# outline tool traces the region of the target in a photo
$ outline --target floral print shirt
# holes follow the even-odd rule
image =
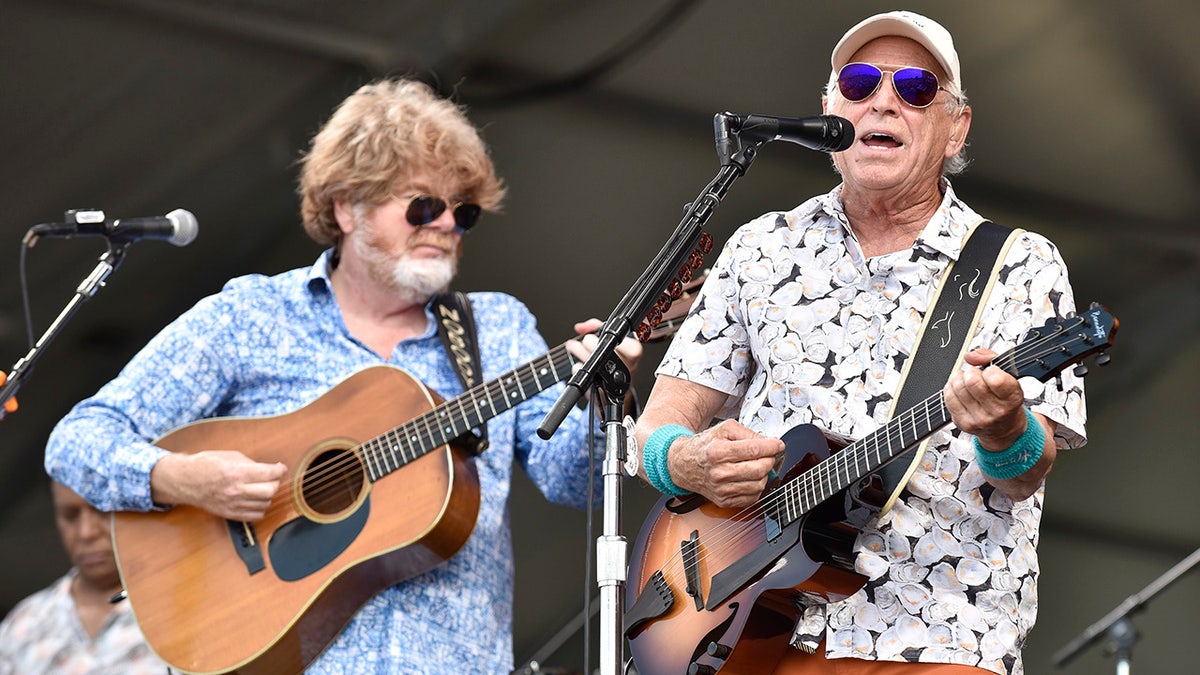
[[[724,247],[698,299],[658,369],[659,374],[685,379],[729,394],[722,414],[775,438],[796,425],[813,424],[834,435],[858,440],[888,420],[904,368],[946,267],[957,258],[969,229],[982,219],[943,181],[944,200],[911,249],[865,259],[842,208],[840,186],[787,212],[766,214],[741,227]],[[856,571],[867,579],[865,586],[846,601],[806,604],[793,639],[796,646],[814,648],[825,638],[827,657],[965,664],[1008,675],[1023,674],[1020,651],[1036,617],[1038,568],[1036,549],[1045,488],[1015,504],[986,482],[975,459],[972,438],[950,425],[932,436],[921,462],[892,509],[882,516],[860,508],[861,529],[854,547]],[[1027,330],[1076,310],[1066,268],[1056,247],[1044,237],[1026,231],[1010,247],[968,346],[1002,353],[1016,345]],[[1076,447],[1084,444],[1085,409],[1082,382],[1068,370],[1048,383],[1022,378],[1027,407],[1057,422],[1057,446]]]
[[[72,569],[52,585],[35,593],[18,603],[0,625],[0,675],[164,675],[168,667],[155,656],[144,640],[128,603],[120,602],[115,605],[94,638],[88,636],[80,619],[70,590],[77,571]]]
[[[152,442],[185,423],[210,417],[278,415],[299,409],[357,371],[385,363],[402,368],[448,401],[464,391],[437,333],[431,306],[427,306],[427,333],[398,343],[389,359],[382,359],[348,332],[328,278],[328,250],[314,265],[270,277],[254,275],[232,279],[220,293],[204,299],[160,332],[117,376],[93,397],[78,404],[58,425],[47,442],[47,472],[103,510],[150,510],[150,470],[165,451]],[[564,388],[560,383],[486,422],[490,447],[476,460],[482,504],[472,534],[458,553],[429,572],[382,590],[366,603],[307,673],[444,673],[492,675],[512,670],[513,556],[507,505],[514,468],[518,464],[551,502],[579,508],[587,505],[590,461],[597,478],[604,454],[602,425],[596,424],[594,459],[588,454],[589,424],[586,410],[573,409],[549,441],[538,438],[535,431]],[[484,382],[542,356],[548,350],[527,307],[503,292],[469,293],[477,326]],[[600,497],[601,481],[594,480],[593,497]]]

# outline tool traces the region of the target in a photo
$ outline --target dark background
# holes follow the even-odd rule
[[[831,47],[850,24],[896,5],[878,2],[443,0],[0,0],[0,249],[0,368],[7,369],[30,350],[22,311],[19,257],[23,232],[36,223],[61,220],[65,209],[97,206],[113,217],[154,215],[185,207],[200,219],[200,237],[185,248],[143,241],[46,350],[20,392],[21,411],[0,423],[0,614],[66,570],[51,517],[41,462],[45,438],[57,418],[110,377],[164,323],[235,275],[309,265],[319,252],[299,229],[295,193],[295,159],[335,104],[360,84],[387,74],[413,74],[456,96],[481,126],[512,192],[503,215],[489,217],[469,239],[460,288],[511,291],[533,308],[550,343],[566,338],[575,319],[607,316],[680,220],[683,208],[717,171],[711,119],[719,111],[799,116],[817,114]],[[1049,481],[1043,532],[1040,618],[1026,650],[1027,673],[1053,673],[1052,654],[1123,600],[1145,587],[1200,546],[1196,382],[1200,364],[1200,235],[1198,229],[1200,66],[1194,35],[1200,16],[1196,4],[1163,1],[1020,0],[1003,3],[928,1],[907,4],[941,21],[955,35],[975,116],[969,143],[973,166],[954,183],[961,197],[997,222],[1043,232],[1061,246],[1079,302],[1102,301],[1122,321],[1112,365],[1089,378],[1090,445],[1062,455]],[[583,558],[592,543],[583,513],[550,507],[521,478],[511,505],[519,559],[516,586],[516,660],[521,665],[581,613],[584,597],[597,593]],[[721,246],[736,226],[762,211],[788,208],[837,184],[826,156],[791,144],[768,144],[707,227]],[[1200,580],[1195,573],[1172,585],[1140,614],[1133,672],[1170,673],[1192,670]],[[44,240],[26,256],[35,338],[42,334],[104,251],[100,239]],[[651,501],[651,491],[631,483],[625,492],[625,535],[632,541]],[[583,639],[575,632],[565,646],[540,658],[548,666],[582,669]],[[1097,644],[1059,673],[1104,673],[1116,667]],[[662,347],[650,347],[638,388],[646,396]]]

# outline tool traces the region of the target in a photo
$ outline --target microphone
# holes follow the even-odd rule
[[[198,233],[198,221],[192,213],[183,209],[176,209],[163,216],[139,217],[107,220],[103,211],[95,209],[68,210],[65,223],[45,223],[36,225],[27,232],[23,243],[31,248],[39,237],[51,237],[102,236],[117,242],[128,243],[142,239],[164,239],[176,246],[185,246],[193,241]]]
[[[853,144],[855,137],[853,125],[846,119],[833,115],[822,115],[802,118],[753,115],[740,116],[729,113],[723,113],[729,120],[730,126],[739,137],[751,141],[766,142],[780,140],[795,143],[814,150],[825,152],[837,152],[846,150]]]

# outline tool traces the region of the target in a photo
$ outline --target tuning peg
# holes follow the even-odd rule
[[[1096,356],[1095,361],[1096,365],[1103,367],[1109,364],[1112,358],[1105,352],[1101,352]]]
[[[1089,309],[1093,310],[1101,308],[1100,302],[1092,301],[1089,306]]]
[[[1077,317],[1077,316],[1076,312],[1068,312],[1065,316],[1066,319],[1073,319]]]
[[[1077,376],[1083,378],[1088,374],[1088,370],[1087,366],[1083,364],[1079,364],[1073,369],[1073,373]]]

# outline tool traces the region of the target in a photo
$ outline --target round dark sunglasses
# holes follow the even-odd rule
[[[406,220],[413,226],[422,226],[432,222],[439,218],[447,208],[451,207],[456,226],[459,230],[464,232],[469,230],[477,223],[482,210],[479,205],[462,202],[456,202],[451,206],[443,199],[428,195],[418,195],[411,198],[406,209]]]
[[[935,99],[939,90],[946,89],[940,86],[937,76],[931,71],[916,67],[903,67],[892,70],[884,70],[872,64],[864,63],[848,63],[838,73],[838,85],[840,93],[848,100],[854,102],[862,101],[874,94],[881,85],[885,73],[890,73],[893,86],[899,98],[909,105],[916,108],[924,108],[930,105]]]

